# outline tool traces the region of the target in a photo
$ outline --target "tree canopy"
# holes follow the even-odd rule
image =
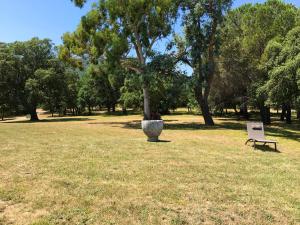
[[[76,29],[63,35],[63,44],[55,47],[51,40],[34,38],[28,41],[9,43],[0,43],[0,114],[3,119],[5,115],[30,114],[32,120],[39,120],[35,109],[42,107],[53,115],[91,113],[95,110],[113,112],[121,108],[124,114],[130,110],[143,111],[145,120],[160,119],[160,115],[168,114],[180,107],[193,108],[202,113],[206,125],[214,125],[213,115],[221,114],[228,109],[233,109],[238,118],[248,119],[258,111],[263,122],[267,124],[271,123],[272,109],[281,110],[280,118],[288,123],[292,122],[292,115],[295,109],[300,119],[299,66],[299,43],[300,9],[291,4],[287,4],[279,0],[268,0],[264,3],[246,4],[231,10],[232,0],[99,0],[89,6],[91,10],[81,18]],[[74,6],[81,7],[90,2],[83,0],[73,0]],[[191,75],[184,70],[189,67]]]

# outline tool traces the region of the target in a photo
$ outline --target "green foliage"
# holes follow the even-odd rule
[[[90,73],[85,73],[85,75],[81,78],[80,82],[80,86],[78,94],[78,103],[81,108],[83,108],[88,107],[89,111],[90,114],[91,112],[91,107],[97,106],[96,105],[96,99],[97,97],[95,91],[93,80]]]
[[[151,58],[153,59],[145,66],[148,76],[146,76],[148,80],[151,100],[151,108],[154,113],[166,114],[170,113],[170,110],[174,110],[178,107],[183,106],[187,106],[187,95],[188,79],[185,75],[178,71],[175,65],[175,58],[171,56],[167,55],[157,55]],[[144,82],[138,74],[132,73],[128,73],[125,80],[124,86],[121,90],[121,101],[124,103],[125,107],[129,107],[133,108],[138,109],[142,108],[143,101],[143,94],[140,88],[141,84]],[[143,78],[145,79],[145,75]]]
[[[99,106],[100,107],[106,107],[110,112],[111,108],[114,111],[120,97],[120,90],[124,83],[124,77],[125,79],[124,71],[120,68],[113,68],[106,64],[95,65],[91,64],[86,70],[84,76],[81,78],[79,91],[78,96],[78,101],[81,108],[88,107],[91,111],[91,107]]]
[[[121,89],[121,92],[120,101],[125,108],[132,108],[136,110],[138,109],[138,110],[142,109],[143,95],[142,91],[140,87],[142,82],[138,74],[132,73],[128,73],[125,78],[124,85]]]
[[[0,93],[1,109],[5,107],[10,109],[11,113],[15,112],[18,113],[20,109],[31,114],[33,118],[37,119],[36,114],[36,107],[41,106],[53,113],[58,112],[62,113],[67,107],[75,108],[77,93],[77,87],[78,77],[73,77],[71,71],[66,72],[65,65],[56,58],[53,46],[50,40],[46,39],[42,40],[35,38],[25,42],[17,42],[6,45],[1,45],[0,52],[0,85],[4,86]]]
[[[78,64],[78,56],[83,61],[82,57],[87,57],[89,61],[95,64],[100,63],[104,60],[111,61],[124,65],[130,65],[123,62],[127,60],[128,52],[134,53],[138,63],[127,68],[143,76],[142,88],[144,89],[144,108],[145,118],[150,119],[151,115],[149,97],[149,85],[147,75],[150,75],[144,71],[147,60],[154,55],[153,46],[159,40],[166,37],[170,34],[178,12],[178,0],[127,0],[123,1],[115,0],[104,0],[97,3],[99,4],[94,4],[92,9],[87,15],[82,18],[81,22],[76,31],[72,34],[65,34],[64,39],[64,46],[61,47],[60,54],[61,58],[73,64]],[[75,1],[75,5],[82,6],[85,1]]]
[[[34,113],[37,106],[41,101],[42,97],[42,93],[40,89],[39,82],[36,78],[35,74],[37,70],[42,69],[46,69],[50,68],[49,61],[54,58],[53,47],[51,41],[47,39],[41,40],[37,38],[34,38],[30,40],[25,42],[16,42],[8,45],[7,47],[6,58],[1,62],[3,63],[1,67],[2,69],[6,68],[7,70],[4,75],[11,81],[8,83],[10,91],[11,99],[14,99],[13,106],[17,109],[19,105],[22,105],[25,110],[30,113]],[[6,66],[11,65],[8,67]]]
[[[282,43],[277,43],[278,48],[269,48],[269,54],[267,54],[268,61],[273,61],[273,66],[268,68],[269,75],[269,79],[264,87],[267,91],[269,99],[272,103],[279,104],[284,104],[291,105],[295,104],[298,110],[300,107],[299,103],[300,95],[300,43],[300,26],[297,26],[288,33]]]
[[[0,95],[0,107],[1,119],[3,119],[5,112],[9,110],[9,109],[13,110],[13,99],[12,97],[13,89],[11,89],[14,78],[14,74],[15,70],[13,64],[13,62],[9,53],[9,49],[8,45],[4,43],[0,43]]]
[[[290,4],[286,4],[279,0],[270,0],[260,4],[247,4],[240,7],[229,12],[225,19],[223,27],[221,45],[220,70],[226,81],[220,91],[219,95],[225,95],[228,87],[231,91],[231,99],[236,99],[236,97],[247,98],[247,102],[254,107],[258,107],[263,112],[265,108],[270,106],[270,101],[267,101],[269,94],[265,86],[269,79],[268,72],[272,68],[279,63],[278,55],[282,48],[281,44],[282,40],[289,31],[294,28],[299,17],[299,10],[294,6]],[[262,118],[264,122],[269,122],[264,119],[262,113]]]

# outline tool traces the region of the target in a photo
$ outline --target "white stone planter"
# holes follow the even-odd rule
[[[158,138],[160,135],[163,129],[163,120],[143,120],[142,122],[142,126],[143,132],[147,135],[149,143],[150,142],[157,142],[159,140]]]

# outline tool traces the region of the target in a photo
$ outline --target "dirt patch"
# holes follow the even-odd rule
[[[0,225],[26,225],[30,224],[39,218],[40,218],[47,215],[48,213],[46,210],[42,209],[35,210],[29,205],[23,203],[19,203],[15,204],[12,202],[7,202],[0,200]]]

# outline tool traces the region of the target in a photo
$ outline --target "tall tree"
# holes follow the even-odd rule
[[[206,125],[215,125],[211,115],[208,103],[208,99],[210,92],[216,66],[215,59],[219,52],[220,25],[221,25],[224,15],[231,5],[231,0],[187,0],[182,2],[182,7],[184,12],[183,23],[185,27],[185,42],[181,51],[188,53],[183,57],[183,61],[187,63],[193,70],[194,90],[196,99],[201,109]]]
[[[149,77],[147,74],[146,64],[153,52],[153,48],[156,42],[169,35],[171,31],[171,26],[174,22],[178,11],[176,0],[127,0],[123,1],[115,0],[101,0],[92,10],[87,16],[83,17],[79,30],[82,35],[75,35],[75,39],[83,37],[79,43],[84,43],[84,49],[89,48],[90,58],[96,58],[97,62],[100,56],[109,57],[114,57],[117,55],[122,56],[130,50],[135,53],[137,60],[137,64],[125,64],[133,70],[140,74],[143,78],[142,86],[144,98],[144,119],[148,120],[151,119],[149,84]],[[74,0],[76,5],[82,7],[85,2],[84,0]],[[69,49],[64,48],[65,55],[69,55]],[[74,44],[77,41],[70,41]],[[65,37],[65,40],[69,38]]]
[[[31,120],[39,120],[36,112],[37,107],[40,102],[41,98],[41,91],[40,93],[38,82],[35,75],[36,71],[40,69],[48,69],[50,66],[48,61],[54,58],[53,46],[50,40],[48,39],[41,40],[37,38],[34,38],[30,40],[25,42],[17,42],[13,43],[11,47],[13,54],[17,61],[19,66],[17,75],[18,77],[17,81],[18,89],[18,96],[26,110],[31,116]]]
[[[266,60],[267,69],[269,73],[269,79],[267,83],[261,88],[267,91],[270,102],[279,105],[284,105],[286,112],[286,122],[291,124],[291,110],[293,106],[299,111],[300,105],[300,26],[297,26],[288,33],[283,41],[280,44],[280,40],[270,42],[267,49],[266,48],[265,57],[269,60]]]
[[[270,41],[276,37],[283,37],[295,26],[299,12],[297,8],[290,4],[286,4],[282,1],[278,0],[269,0],[264,3],[252,5],[248,4],[233,10],[226,17],[223,31],[222,50],[222,59],[225,70],[234,80],[244,80],[239,84],[244,90],[244,94],[252,105],[260,109],[261,119],[266,124],[270,123],[270,106],[267,101],[269,95],[260,88],[267,82],[268,76],[262,59],[265,49]]]
[[[0,94],[0,116],[1,120],[4,120],[4,116],[10,105],[10,90],[11,86],[12,74],[14,71],[10,58],[9,49],[8,45],[4,43],[0,43]]]

